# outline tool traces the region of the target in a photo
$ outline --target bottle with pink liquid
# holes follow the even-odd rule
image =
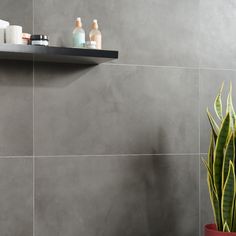
[[[99,29],[98,28],[98,23],[96,19],[94,19],[92,25],[91,30],[89,34],[90,41],[95,41],[96,43],[96,49],[102,49],[102,35]]]

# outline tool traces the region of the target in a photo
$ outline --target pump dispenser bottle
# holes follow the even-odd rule
[[[96,19],[94,19],[92,25],[91,30],[89,34],[90,41],[95,41],[96,43],[96,49],[102,49],[102,35],[99,29],[98,28],[98,23]]]
[[[82,22],[80,17],[78,17],[76,21],[76,26],[73,32],[73,46],[77,48],[83,48],[85,44],[85,32],[83,28],[82,27]]]

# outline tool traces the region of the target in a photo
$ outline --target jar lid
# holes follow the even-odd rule
[[[31,35],[31,38],[29,39],[34,40],[44,40],[48,41],[48,36],[46,35]]]

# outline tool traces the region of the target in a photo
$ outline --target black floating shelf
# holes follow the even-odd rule
[[[114,59],[118,59],[118,51],[105,50],[87,49],[70,48],[60,47],[42,46],[24,45],[20,45],[0,44],[0,59],[9,60],[15,60],[32,61],[32,60],[44,62],[65,63],[81,64],[94,65],[99,64],[110,61]]]

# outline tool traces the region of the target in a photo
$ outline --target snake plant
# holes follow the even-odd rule
[[[236,164],[235,160],[236,134],[236,116],[232,101],[232,86],[230,82],[230,88],[227,99],[226,111],[223,113],[222,98],[222,91],[225,83],[223,83],[217,96],[214,103],[214,108],[218,121],[217,123],[207,108],[207,114],[211,129],[211,134],[207,160],[202,159],[207,169],[207,177],[208,187],[214,215],[215,222],[217,226],[218,231],[229,232],[236,232],[236,183],[235,168]]]

